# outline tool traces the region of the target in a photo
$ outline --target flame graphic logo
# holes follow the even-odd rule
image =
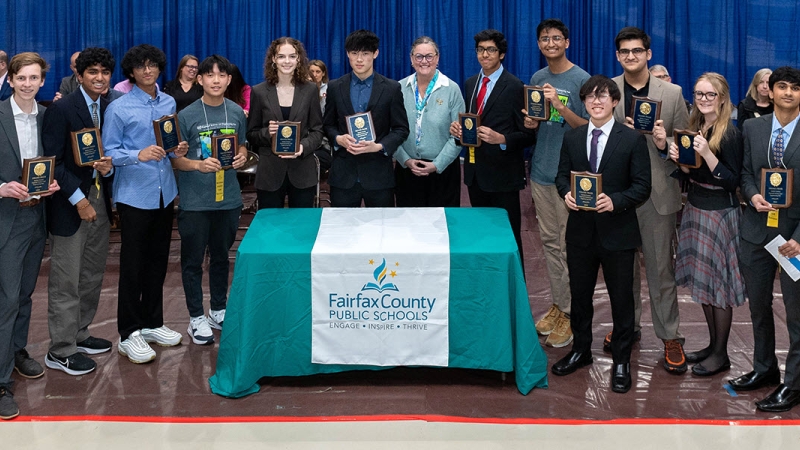
[[[383,284],[387,274],[387,268],[385,258],[383,258],[381,263],[376,268],[373,272],[373,275],[375,282],[367,282],[361,290],[364,291],[374,290],[380,293],[384,291],[400,291],[395,284],[391,283]]]

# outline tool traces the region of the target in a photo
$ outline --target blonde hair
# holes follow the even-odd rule
[[[716,111],[717,116],[714,122],[710,124],[712,128],[712,134],[708,142],[712,153],[716,155],[719,151],[721,142],[731,124],[731,117],[733,109],[730,97],[730,88],[725,78],[720,74],[712,72],[706,72],[699,77],[695,83],[695,87],[701,81],[707,81],[712,85],[718,96],[720,103]],[[689,126],[690,129],[699,131],[705,123],[705,118],[698,108],[694,106],[690,115]]]
[[[756,72],[752,80],[749,88],[746,95],[758,101],[758,93],[757,89],[764,75],[771,75],[773,71],[768,68],[762,68]],[[768,101],[772,104],[772,99],[768,97]]]

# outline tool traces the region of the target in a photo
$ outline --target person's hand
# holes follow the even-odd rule
[[[695,151],[699,153],[701,157],[705,158],[711,154],[712,154],[708,142],[702,134],[699,134],[693,138],[693,147]]]
[[[455,138],[460,140],[462,135],[462,133],[461,124],[457,121],[453,121],[450,126],[450,134],[455,137]]]
[[[52,183],[49,185],[47,193],[41,194],[41,197],[45,197],[53,195],[56,192],[60,190],[60,187],[57,181],[57,180],[54,179]]]
[[[560,110],[563,105],[561,100],[558,95],[557,90],[553,86],[546,82],[543,86],[544,96],[549,102],[556,110]]]
[[[792,258],[800,255],[800,244],[793,239],[791,239],[784,244],[778,247],[778,250],[780,254],[787,258]]]
[[[382,150],[382,145],[378,144],[373,141],[361,141],[357,143],[351,144],[347,150],[350,154],[356,155],[370,153],[374,153],[378,152]]]
[[[598,213],[609,212],[613,211],[614,209],[613,203],[610,197],[609,197],[604,193],[600,193],[597,198],[596,205],[597,209],[596,210]]]
[[[232,168],[237,169],[241,168],[247,161],[247,152],[246,147],[240,145],[239,152],[235,156],[232,163]]]
[[[139,152],[138,157],[139,161],[143,162],[154,161],[159,161],[165,157],[166,157],[166,153],[163,148],[155,145],[151,145],[143,149]]]
[[[408,159],[405,164],[411,171],[413,175],[418,176],[426,176],[437,171],[436,166],[432,162],[428,162],[416,159]]]
[[[576,203],[574,198],[571,193],[572,192],[567,192],[567,193],[564,198],[567,206],[570,210],[578,211],[579,209]]]
[[[527,116],[527,110],[523,109],[522,108],[522,113],[526,116],[524,119],[524,124],[525,128],[532,129],[537,129],[539,126],[539,120],[535,120]]]
[[[197,170],[202,173],[212,173],[221,170],[221,165],[218,159],[210,157],[200,161],[198,165]]]
[[[271,137],[274,137],[278,130],[279,126],[277,121],[269,121],[268,130]]]
[[[97,220],[97,215],[95,210],[88,200],[84,198],[75,205],[81,220],[88,222],[93,222]]]
[[[296,152],[292,154],[283,154],[277,156],[282,159],[296,159],[301,156],[302,156],[303,152],[303,146],[304,145],[300,144],[297,152]]]
[[[633,117],[625,117],[625,121],[624,125],[628,126],[628,127],[633,129],[634,127]]]
[[[188,152],[189,147],[187,141],[181,141],[178,146],[174,152],[174,153],[176,157],[181,157],[185,156]]]
[[[112,158],[107,156],[103,156],[100,160],[93,162],[93,169],[97,170],[97,171],[101,176],[105,176],[111,171],[112,167]]]
[[[655,122],[653,129],[653,140],[655,144],[658,149],[666,149],[666,130],[663,125],[663,121],[664,120],[660,119]]]
[[[52,101],[54,102],[62,98],[63,97],[61,93],[57,91]]]
[[[350,147],[356,144],[356,139],[348,134],[343,134],[337,136],[335,140],[337,145],[346,150],[349,151]]]
[[[755,194],[750,200],[752,204],[758,212],[767,212],[776,211],[769,202],[766,201],[761,194]]]
[[[485,126],[479,126],[477,132],[478,130],[478,135],[481,140],[481,142],[485,142],[491,144],[505,144],[506,142],[504,135],[496,132],[490,128]]]

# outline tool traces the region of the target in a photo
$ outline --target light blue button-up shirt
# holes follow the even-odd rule
[[[113,184],[113,201],[142,209],[158,209],[161,196],[165,205],[169,204],[177,195],[177,187],[170,160],[172,153],[160,161],[141,162],[138,158],[140,151],[156,142],[152,121],[176,112],[176,103],[172,97],[160,91],[154,99],[136,86],[130,92],[111,103],[106,110],[103,120],[102,137],[106,155],[111,156],[115,171],[115,178]]]

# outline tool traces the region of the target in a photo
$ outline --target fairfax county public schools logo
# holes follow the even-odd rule
[[[381,293],[385,291],[399,291],[399,289],[391,282],[383,284],[387,274],[387,270],[385,258],[383,258],[382,261],[373,272],[374,282],[367,282],[360,291],[368,291],[373,290]],[[389,271],[389,276],[393,277],[397,276],[396,270]],[[369,265],[374,265],[374,260],[369,260]],[[395,262],[395,267],[399,266],[399,262]]]

